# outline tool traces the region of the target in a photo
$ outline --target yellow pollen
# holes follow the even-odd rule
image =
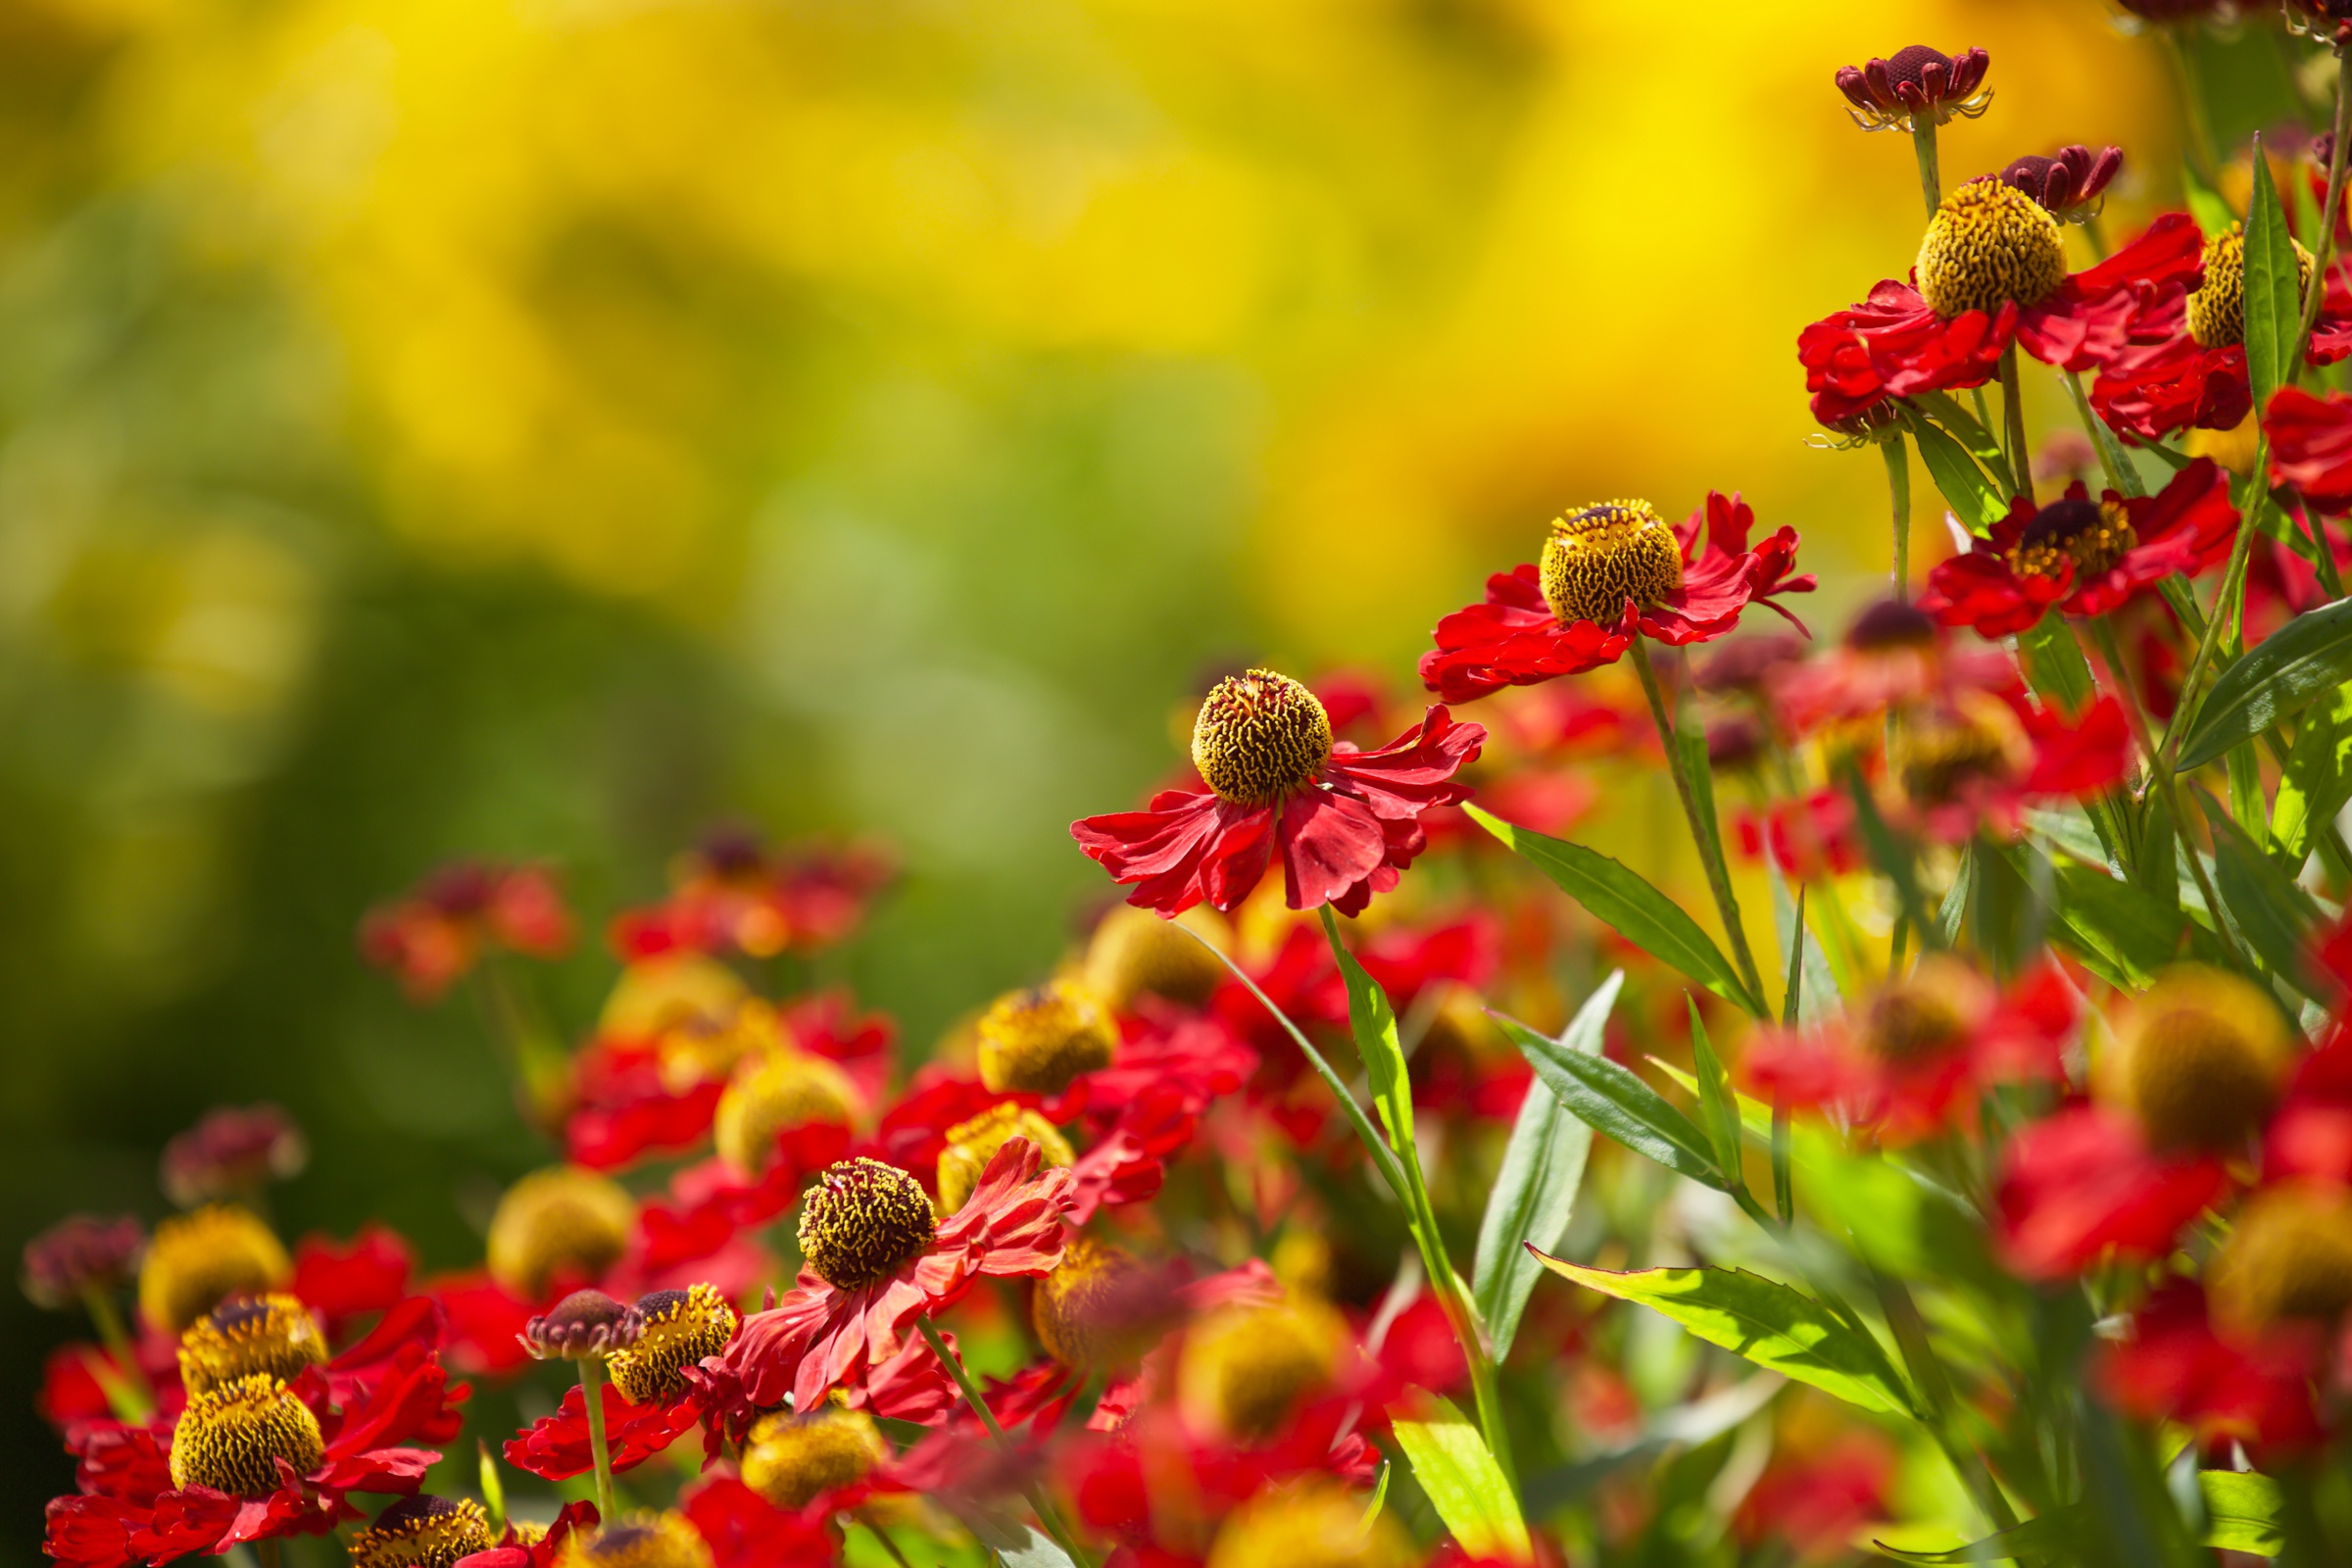
[[[158,1224],[141,1264],[137,1294],[142,1314],[153,1327],[176,1336],[230,1295],[266,1293],[292,1280],[293,1266],[282,1245],[263,1222],[246,1208],[215,1203]]]
[[[760,998],[747,998],[730,1009],[711,1015],[697,1014],[668,1026],[659,1036],[658,1056],[663,1085],[673,1093],[682,1093],[702,1083],[727,1079],[747,1062],[789,1048],[776,1008]]]
[[[718,1153],[741,1172],[757,1177],[773,1159],[779,1135],[788,1129],[813,1123],[851,1124],[860,1119],[864,1101],[841,1067],[826,1058],[789,1049],[747,1060],[737,1070],[716,1105],[712,1130]]]
[[[806,1196],[798,1227],[799,1244],[808,1266],[835,1288],[848,1291],[878,1281],[924,1251],[937,1232],[931,1201],[913,1175],[885,1162],[860,1156],[830,1165]]]
[[[1220,799],[1243,805],[1265,805],[1312,785],[1332,754],[1332,732],[1326,709],[1305,685],[1269,669],[1253,668],[1219,682],[1204,699],[1196,717],[1191,747],[1193,760],[1202,779]]]
[[[1068,981],[1058,980],[1000,997],[975,1025],[979,1073],[984,1086],[994,1093],[1059,1094],[1078,1075],[1109,1065],[1119,1038],[1107,1009],[1084,986]]]
[[[750,1430],[740,1464],[744,1484],[775,1506],[793,1511],[805,1507],[819,1494],[860,1481],[888,1455],[888,1448],[872,1418],[864,1412],[827,1405],[806,1415],[780,1413],[764,1417]]]
[[[1037,1111],[1006,1102],[950,1129],[936,1168],[940,1214],[955,1214],[966,1202],[991,1159],[1014,1137],[1024,1138],[1038,1149],[1046,1165],[1067,1167],[1076,1158],[1072,1147],[1056,1128]]]
[[[2166,974],[2132,1004],[2117,1026],[2113,1049],[2102,1062],[2096,1087],[2137,1119],[2152,1147],[2160,1151],[2230,1154],[2242,1150],[2268,1117],[2292,1057],[2287,1026],[2274,1003],[2246,980],[2209,969],[2184,965]]]
[[[170,1469],[174,1487],[204,1486],[239,1497],[259,1497],[276,1492],[282,1483],[275,1461],[283,1458],[300,1477],[319,1465],[325,1449],[316,1415],[277,1379],[263,1373],[237,1379],[192,1397],[178,1419],[171,1443]]]
[[[559,1568],[712,1568],[713,1558],[709,1544],[687,1519],[673,1511],[629,1514],[592,1533],[578,1531],[566,1539]]]
[[[1084,980],[1111,1008],[1126,1009],[1139,995],[1150,994],[1192,1006],[1203,1004],[1228,973],[1216,953],[1231,950],[1231,926],[1204,906],[1196,906],[1171,920],[1133,906],[1116,905],[1096,927],[1085,957]]]
[[[1136,1364],[1174,1321],[1165,1299],[1155,1299],[1149,1274],[1134,1256],[1081,1236],[1066,1245],[1060,1265],[1038,1281],[1032,1298],[1032,1322],[1044,1350],[1063,1365],[1086,1373],[1108,1373]]]
[[[2187,301],[2187,324],[2191,336],[2201,347],[2216,348],[2241,344],[2244,337],[2243,309],[2244,246],[2242,223],[2232,223],[2227,231],[2208,236],[2202,253],[2203,284]],[[2296,255],[2299,294],[2310,286],[2314,262],[2312,256],[2297,242],[2291,241]]]
[[[1314,1477],[1257,1494],[1229,1515],[1218,1530],[1206,1559],[1206,1568],[1400,1568],[1416,1559],[1393,1509],[1384,1508],[1367,1522],[1369,1498],[1327,1477]]]
[[[481,1505],[473,1500],[416,1495],[392,1504],[368,1528],[354,1535],[349,1548],[353,1568],[450,1568],[458,1559],[496,1544]]]
[[[176,1353],[182,1381],[189,1394],[201,1393],[233,1380],[261,1372],[290,1382],[308,1367],[323,1364],[328,1356],[323,1337],[306,1305],[294,1296],[273,1293],[256,1297],[240,1296],[225,1299],[185,1331]]]
[[[698,1020],[716,1025],[731,1017],[750,993],[743,980],[724,964],[697,953],[642,960],[627,965],[605,1004],[598,1026],[600,1035],[612,1039],[651,1041],[666,1031]]]
[[[1979,780],[2001,781],[2021,774],[2032,761],[2032,746],[2014,712],[1995,696],[1974,691],[1958,693],[1949,703],[1923,707],[1907,715],[1889,752],[1890,768],[1913,803],[1932,807],[1952,801],[1966,784]]]
[[[1898,1064],[1918,1061],[1944,1053],[1965,1041],[1972,1017],[1980,1015],[1988,1000],[1984,982],[1962,961],[1944,955],[1932,955],[1922,959],[1910,975],[1890,983],[1874,994],[1861,1011],[1859,1039],[1867,1053],[1883,1061]]]
[[[1654,607],[1683,583],[1682,548],[1673,531],[1645,501],[1620,499],[1572,510],[1553,520],[1539,560],[1542,594],[1562,625],[1585,621],[1612,627],[1621,620],[1628,600],[1644,609]]]
[[[1930,222],[1916,263],[1917,288],[1929,308],[1947,319],[1975,310],[1992,314],[2009,302],[2025,308],[2040,303],[2056,292],[2068,273],[2061,229],[2055,219],[2029,196],[2000,180],[1988,179],[1962,184],[1945,197]]]
[[[635,1216],[634,1200],[612,1180],[577,1166],[554,1166],[527,1174],[506,1192],[493,1215],[487,1239],[487,1267],[494,1280],[511,1292],[531,1301],[541,1298],[560,1275],[592,1280],[615,1262],[626,1249]]]
[[[1205,1316],[1187,1332],[1177,1374],[1177,1402],[1187,1421],[1204,1433],[1246,1441],[1263,1440],[1280,1431],[1302,1396],[1330,1381],[1347,1332],[1336,1312],[1320,1303],[1295,1298],[1273,1306],[1226,1306]]]
[[[607,1358],[607,1372],[630,1402],[642,1405],[676,1396],[686,1388],[682,1370],[726,1349],[739,1322],[735,1310],[713,1286],[698,1282],[685,1291],[664,1290],[641,1298],[636,1305],[643,1318],[643,1334],[633,1346]]]
[[[2139,542],[2125,508],[2117,504],[2093,503],[2085,499],[2066,499],[2040,510],[2005,555],[2010,567],[2021,575],[2056,576],[2069,560],[2077,565],[2079,578],[2106,571]]]
[[[2250,1339],[2283,1320],[2332,1325],[2352,1304],[2352,1197],[2340,1189],[2309,1183],[2267,1188],[2250,1199],[2217,1256],[2210,1275],[2215,1317],[2230,1333]]]

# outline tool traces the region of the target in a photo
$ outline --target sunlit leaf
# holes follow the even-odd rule
[[[1961,444],[1932,422],[1913,414],[1906,414],[1904,422],[1917,445],[1924,464],[1954,516],[1973,533],[1983,534],[2009,512],[2010,504],[2005,480],[1992,479]]]
[[[2291,874],[2301,868],[2319,837],[2352,797],[2352,686],[2338,686],[2331,699],[2307,706],[2279,778],[2268,827],[2269,849],[2282,869]]]
[[[2352,598],[2339,600],[2297,616],[2221,671],[2180,744],[2177,767],[2184,773],[2217,760],[2233,747],[2293,716],[2314,700],[2352,681]]]
[[[1431,1394],[1413,1419],[1393,1419],[1392,1430],[1425,1494],[1465,1554],[1472,1559],[1533,1560],[1532,1542],[1516,1496],[1476,1427],[1449,1401]]]
[[[2243,275],[2243,331],[2247,368],[2255,409],[2267,409],[2273,394],[2290,377],[2289,365],[2299,331],[2302,307],[2298,258],[2281,202],[2271,176],[2267,159],[2258,147],[2253,163],[2253,188],[2244,229]]]
[[[2217,889],[2241,937],[2271,970],[2319,1002],[2331,1000],[2330,992],[2311,974],[2306,956],[2309,931],[2317,913],[2308,896],[2258,848],[2219,803],[2200,790],[2196,794],[2213,831]]]
[[[1681,1175],[1720,1189],[1723,1185],[1708,1138],[1683,1113],[1628,1069],[1601,1056],[1569,1050],[1514,1020],[1496,1014],[1497,1021],[1561,1103],[1587,1125]]]

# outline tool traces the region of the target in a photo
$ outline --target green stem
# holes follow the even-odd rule
[[[2161,32],[2179,79],[2190,135],[2190,159],[2200,177],[2209,188],[2216,186],[2218,172],[2214,138],[2199,76],[2184,37],[2186,24],[2162,26]]]
[[[912,1568],[912,1564],[889,1533],[864,1509],[855,1511],[855,1516],[859,1524],[880,1542],[887,1553],[900,1568]]]
[[[1908,603],[1908,569],[1911,510],[1908,468],[1908,446],[1899,430],[1880,445],[1887,470],[1891,504],[1893,596],[1899,601]]]
[[[1008,1437],[961,1360],[928,1317],[916,1317],[916,1327],[994,1440],[1003,1445],[1009,1445]],[[1080,1568],[1090,1568],[1093,1559],[1079,1547],[1064,1522],[1040,1488],[1033,1484],[1024,1491],[1045,1529]]]
[[[1718,842],[1701,816],[1679,744],[1676,726],[1670,716],[1645,646],[1639,640],[1627,654],[1642,682],[1683,808],[1743,982],[1756,1006],[1764,1006],[1765,992],[1729,880],[1728,870],[1712,847]]]
[[[116,1387],[106,1388],[110,1403],[116,1405],[118,1415],[128,1423],[143,1424],[154,1412],[157,1401],[110,1291],[94,1287],[84,1291],[83,1301],[101,1341],[116,1369]]]
[[[602,1357],[592,1355],[579,1361],[579,1376],[588,1421],[591,1449],[596,1479],[597,1500],[601,1520],[609,1527],[616,1518],[613,1484],[602,1397],[605,1368]]]
[[[2000,381],[2003,391],[2008,452],[2016,496],[2034,500],[2031,455],[2028,449],[2022,400],[2017,347],[2013,344],[2004,352],[2000,365]]]
[[[2337,92],[2328,188],[2319,234],[2312,247],[2315,255],[2311,285],[2305,291],[2294,353],[2282,372],[2289,385],[2299,376],[2326,292],[2326,275],[2332,254],[2336,227],[2342,207],[2347,172],[2347,142],[2352,131],[2352,51],[2338,52]],[[2267,483],[2267,469],[2257,471],[2256,482]]]
[[[2064,379],[2082,421],[2094,447],[2109,484],[2126,497],[2139,497],[2145,495],[2145,487],[2135,466],[2122,450],[2113,433],[2092,409],[2078,372],[2067,370]]]
[[[1965,1486],[1970,1490],[1998,1531],[2017,1525],[2018,1518],[1985,1461],[1965,1439],[1958,1426],[1955,1401],[1947,1372],[1936,1353],[1917,1306],[1904,1281],[1873,1270],[1873,1278],[1884,1313],[1911,1377],[1930,1406],[1930,1431]]]
[[[2251,503],[2240,523],[2211,613],[2203,625],[2190,664],[2180,687],[2180,698],[2159,743],[2170,756],[2194,711],[2197,685],[2212,657],[2223,625],[2233,618],[2227,611],[2234,594],[2242,593],[2242,580],[2254,536],[2258,530],[2260,511],[2267,498],[2268,491],[2258,485],[2251,487]],[[2267,471],[2268,437],[2257,443],[2256,471]]]
[[[1911,116],[1914,151],[1919,170],[1923,198],[1928,216],[1933,220],[1940,204],[1939,168],[1935,112],[1931,109]]]
[[[256,1539],[253,1544],[260,1568],[280,1568],[281,1558],[280,1540],[272,1535]]]

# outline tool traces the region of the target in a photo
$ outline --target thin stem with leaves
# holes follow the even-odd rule
[[[2332,257],[2336,230],[2342,209],[2347,173],[2347,143],[2352,137],[2352,51],[2342,51],[2337,56],[2337,86],[2328,185],[2315,251],[2311,281],[2304,291],[2300,320],[2293,352],[2282,374],[2290,381],[2302,368],[2327,290],[2327,270]]]
[[[1911,115],[1911,130],[1925,207],[1931,220],[1941,205],[1936,122],[1934,109],[1930,109]]]
[[[956,1350],[927,1317],[917,1317],[915,1326],[993,1439],[1001,1445],[1009,1446],[1009,1438]],[[1064,1521],[1040,1487],[1031,1484],[1024,1493],[1049,1535],[1080,1568],[1090,1568],[1093,1559],[1080,1546]]]
[[[1641,680],[1683,809],[1743,983],[1755,1005],[1764,1005],[1765,991],[1720,851],[1720,840],[1711,823],[1704,821],[1681,749],[1677,730],[1645,648],[1640,641],[1627,654]]]
[[[1899,429],[1880,445],[1887,472],[1891,506],[1892,568],[1893,597],[1902,603],[1909,600],[1908,564],[1911,506],[1907,442]]]

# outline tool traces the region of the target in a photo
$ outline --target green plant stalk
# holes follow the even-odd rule
[[[274,1536],[258,1538],[253,1544],[260,1568],[280,1568],[281,1558],[280,1540]]]
[[[117,1375],[108,1381],[105,1391],[120,1419],[142,1425],[157,1408],[153,1389],[138,1362],[134,1348],[111,1292],[94,1286],[83,1291],[83,1301],[102,1344],[115,1366]]]
[[[2211,917],[2215,934],[2237,967],[2244,971],[2249,966],[2223,912],[2223,906],[2202,859],[2186,831],[2177,782],[2166,758],[2162,743],[2155,739],[2137,688],[2128,679],[2118,640],[2109,616],[2102,615],[2089,618],[2091,640],[2108,665],[2113,680],[2123,688],[2124,707],[2141,748],[2148,758],[2152,787],[2159,790],[2170,814],[2172,831]],[[2217,613],[2210,625],[2218,625],[2222,617]]]
[[[1931,109],[1911,116],[1911,132],[1926,212],[1932,220],[1940,206],[1939,164],[1935,111]]]
[[[485,1510],[493,1537],[503,1536],[507,1526],[507,1505],[501,1474],[485,1438],[477,1437],[478,1473]]]
[[[2122,450],[2113,433],[2091,407],[2078,372],[2067,370],[2063,378],[2082,423],[2094,447],[2109,484],[2126,497],[2139,497],[2145,495],[2145,488],[2136,467]]]
[[[917,1328],[994,1440],[1007,1446],[1009,1439],[956,1353],[927,1317],[919,1316],[915,1320]],[[1024,1493],[1047,1531],[1073,1562],[1087,1568],[1093,1560],[1079,1545],[1041,1488],[1032,1483]]]
[[[1873,1281],[1883,1310],[1909,1374],[1929,1404],[1929,1431],[1997,1531],[2007,1529],[2020,1522],[1987,1464],[1959,1430],[1952,1387],[1906,1284],[1900,1279],[1873,1269]]]
[[[1699,856],[1744,985],[1758,1006],[1764,1005],[1766,996],[1724,863],[1711,846],[1716,842],[1703,823],[1678,742],[1676,726],[1668,713],[1659,682],[1640,640],[1627,652],[1638,672],[1660,738],[1692,840]]]
[[[2001,357],[1999,377],[2003,392],[2004,417],[2007,434],[2007,455],[2011,467],[2015,496],[2034,500],[2034,490],[2023,410],[2017,348],[2013,342]]]
[[[2306,288],[2294,350],[2284,371],[2287,384],[2293,384],[2305,367],[2305,358],[2325,295],[2327,270],[2330,260],[2346,183],[2348,132],[2352,132],[2352,52],[2338,50],[2337,88],[2327,196],[2324,204],[2310,286]],[[2267,466],[2257,469],[2257,482],[2267,482]]]
[[[1501,1405],[1490,1341],[1474,1304],[1446,1253],[1443,1239],[1418,1154],[1415,1131],[1409,1126],[1396,1130],[1393,1153],[1408,1187],[1397,1195],[1406,1204],[1428,1281],[1463,1350],[1471,1376],[1482,1434],[1505,1480],[1516,1490],[1516,1472]],[[1327,904],[1318,910],[1336,960],[1342,944],[1335,917]]]
[[[896,1542],[882,1526],[866,1509],[853,1510],[853,1517],[881,1544],[887,1553],[899,1568],[912,1568],[912,1564]]]
[[[1911,515],[1907,443],[1898,429],[1890,438],[1880,444],[1887,471],[1891,505],[1893,593],[1898,602],[1909,601],[1908,569]]]
[[[2190,153],[2200,177],[2209,188],[2215,185],[2218,171],[2213,134],[2200,80],[2183,36],[2186,24],[2167,24],[2160,29],[2180,83],[2185,117],[2190,130]]]
[[[2198,705],[2197,689],[2202,676],[2212,659],[2223,625],[2234,618],[2226,610],[2242,591],[2243,580],[2266,491],[2257,486],[2252,504],[2241,520],[2211,612],[2205,619],[2191,662],[2180,688],[2180,699],[2163,733],[2160,746],[2165,755],[2175,755]],[[2268,437],[2257,443],[2256,471],[2266,471],[2268,462]]]
[[[588,1422],[600,1519],[609,1526],[616,1517],[613,1483],[601,1395],[605,1371],[604,1358],[592,1355],[579,1361],[579,1377]]]

